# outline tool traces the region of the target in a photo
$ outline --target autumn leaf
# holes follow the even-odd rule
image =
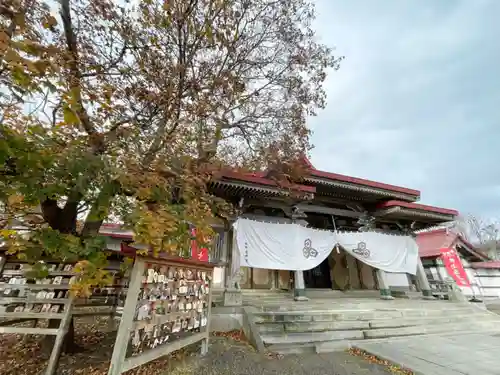
[[[57,20],[54,16],[50,15],[48,15],[45,19],[43,23],[43,27],[46,29],[50,29],[57,25]]]
[[[0,230],[0,237],[4,240],[6,240],[13,236],[15,236],[17,232],[16,231],[16,230],[15,230],[4,229]]]
[[[12,194],[14,195],[10,195],[7,199],[7,203],[9,206],[13,206],[18,205],[23,202],[24,198],[22,195],[18,194]]]
[[[318,42],[311,27],[314,20],[314,4],[307,0],[275,1],[260,0],[237,2],[214,0],[188,2],[179,0],[153,0],[133,2],[126,7],[114,0],[103,0],[93,3],[43,0],[32,2],[16,2],[16,14],[1,13],[0,49],[5,63],[1,70],[3,92],[0,96],[0,200],[7,208],[1,223],[13,223],[22,218],[28,229],[25,235],[17,232],[8,236],[9,252],[32,262],[45,257],[75,261],[80,279],[73,287],[74,292],[88,294],[90,285],[107,284],[105,241],[98,233],[104,221],[119,223],[133,231],[134,240],[156,254],[160,252],[189,256],[191,242],[211,248],[215,237],[212,226],[215,221],[234,216],[235,198],[213,189],[212,181],[220,177],[222,169],[245,171],[269,169],[276,171],[275,181],[293,196],[293,181],[301,178],[302,170],[293,162],[311,148],[306,119],[326,105],[326,94],[322,85],[328,70],[338,68],[342,58],[333,56],[330,49]],[[191,228],[196,228],[196,235],[192,239]]]
[[[67,125],[76,124],[78,123],[78,118],[72,109],[68,107],[64,107],[63,111],[64,121]]]

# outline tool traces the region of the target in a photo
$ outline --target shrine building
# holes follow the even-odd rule
[[[308,160],[303,159],[308,171],[293,187],[294,193],[288,188],[279,187],[267,172],[247,173],[226,172],[210,183],[209,190],[215,195],[223,198],[239,208],[239,217],[267,223],[301,223],[309,228],[340,232],[375,231],[379,233],[417,237],[415,233],[454,220],[459,213],[455,210],[419,204],[420,191],[404,187],[317,170]],[[341,249],[333,252],[317,266],[310,270],[296,271],[246,267],[241,267],[239,286],[243,289],[294,290],[295,295],[307,295],[307,290],[330,289],[341,291],[358,290],[379,290],[383,297],[394,291],[418,290],[427,295],[431,294],[424,268],[419,257],[416,275],[380,271]],[[221,289],[230,286],[235,241],[232,228],[221,225],[215,228],[219,236],[210,255],[210,260],[219,263],[214,276],[214,287]],[[110,236],[109,248],[118,250],[120,242],[131,238],[132,233],[125,233],[112,225],[104,224],[101,233]]]
[[[333,231],[377,231],[382,233],[414,236],[414,232],[454,220],[458,213],[456,210],[437,207],[417,203],[420,198],[420,191],[413,189],[317,170],[306,158],[307,173],[294,189],[304,194],[290,194],[289,190],[278,187],[275,181],[265,173],[226,173],[219,179],[211,183],[210,188],[213,193],[240,207],[241,217],[260,221],[288,223],[302,221],[309,227]],[[419,258],[419,266],[421,282],[417,282],[419,271],[416,277],[412,275],[380,272],[344,251],[332,251],[331,255],[315,268],[302,272],[304,289],[364,290],[391,289],[398,290],[423,289],[421,284],[426,282],[422,264]],[[274,270],[242,267],[242,275],[240,285],[242,289],[297,289],[296,279],[292,272],[285,270]],[[230,271],[231,255],[231,240],[225,240],[229,244],[219,251],[219,258],[226,266],[221,272],[220,280],[221,284],[227,283]]]

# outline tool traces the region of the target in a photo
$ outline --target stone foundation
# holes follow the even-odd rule
[[[243,302],[243,298],[241,290],[237,289],[231,289],[227,288],[223,293],[223,305],[226,306],[242,306]]]

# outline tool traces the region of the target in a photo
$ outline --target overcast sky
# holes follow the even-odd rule
[[[314,130],[312,160],[316,168],[408,187],[421,190],[422,203],[457,209],[462,212],[500,218],[500,129],[499,124],[500,102],[500,0],[405,0],[316,0],[318,17],[315,27],[322,42],[336,48],[338,54],[346,56],[340,70],[330,75],[326,85],[328,96],[328,107],[309,123]]]

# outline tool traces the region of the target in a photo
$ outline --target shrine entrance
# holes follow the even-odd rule
[[[378,289],[378,285],[376,275],[376,269],[356,259],[342,249],[334,249],[328,257],[321,264],[314,268],[303,272],[305,287],[307,289],[329,289],[345,291],[346,290],[374,290]]]
[[[332,289],[332,284],[330,272],[330,267],[329,262],[327,258],[319,265],[312,269],[303,272],[304,276],[305,288],[325,288]]]

